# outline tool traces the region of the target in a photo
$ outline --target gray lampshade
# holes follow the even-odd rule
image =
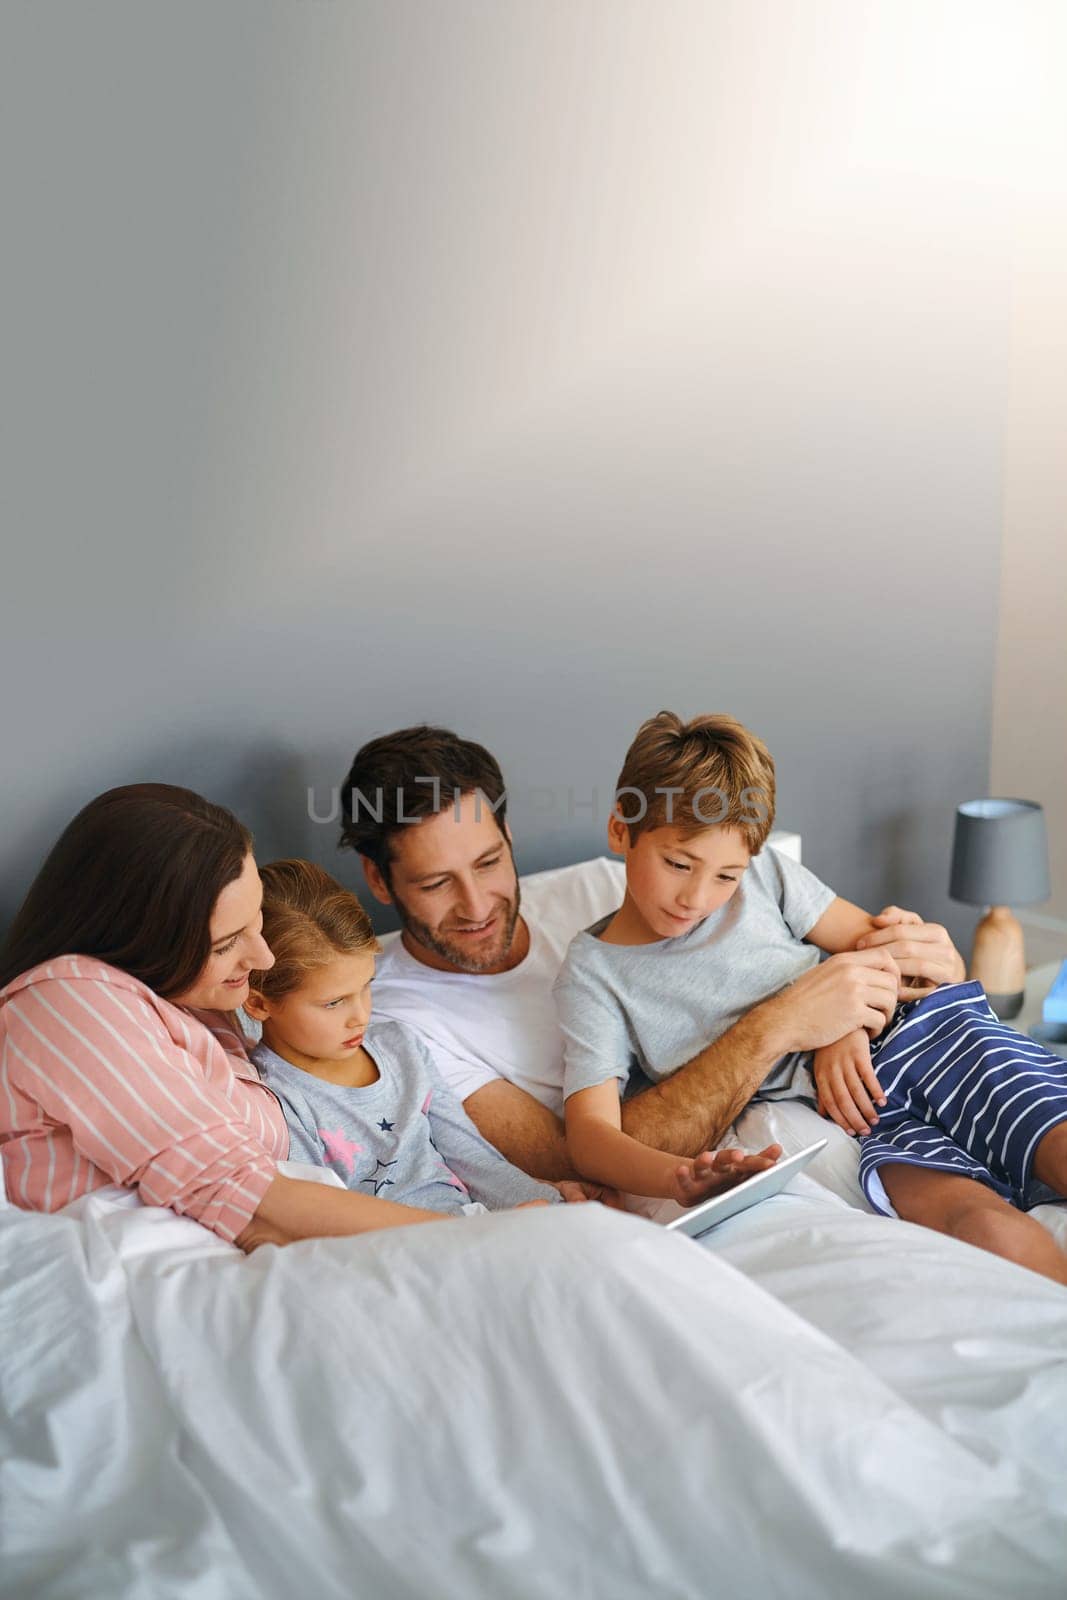
[[[1044,812],[1039,804],[1027,800],[998,798],[970,801],[957,807],[949,894],[953,899],[971,904],[1012,906],[1031,904],[1047,899],[1051,892]]]

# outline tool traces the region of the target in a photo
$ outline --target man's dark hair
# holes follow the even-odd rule
[[[421,724],[370,740],[357,752],[341,789],[342,822],[340,848],[351,848],[370,859],[389,881],[390,838],[408,824],[452,807],[458,794],[480,793],[503,832],[506,809],[506,794],[502,772],[494,757],[481,745],[461,738],[448,729]]]

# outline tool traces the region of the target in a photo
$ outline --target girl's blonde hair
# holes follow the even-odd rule
[[[250,988],[267,998],[276,1000],[298,988],[306,975],[340,955],[377,953],[380,949],[368,916],[358,899],[318,866],[305,860],[289,859],[269,863],[260,870],[264,889],[263,909],[263,937],[276,959],[272,969],[251,973]]]

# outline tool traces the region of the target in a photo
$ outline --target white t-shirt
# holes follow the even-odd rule
[[[563,1115],[563,1044],[552,989],[569,944],[578,932],[621,905],[626,883],[622,862],[601,858],[572,867],[540,873],[523,879],[521,909],[530,931],[530,946],[524,961],[507,973],[489,975],[439,971],[416,960],[396,938],[379,959],[372,990],[374,1013],[408,1024],[422,1036],[440,1073],[462,1101],[500,1076],[520,1087],[558,1115]]]

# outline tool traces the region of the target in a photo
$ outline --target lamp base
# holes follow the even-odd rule
[[[991,1007],[1001,1020],[1009,1020],[1021,1012],[1025,988],[1025,961],[1023,929],[1008,907],[991,907],[976,928],[968,976],[982,983]]]
[[[1009,994],[998,994],[987,991],[986,996],[988,1003],[999,1020],[1009,1021],[1019,1015],[1023,1008],[1025,996],[1025,991]]]

